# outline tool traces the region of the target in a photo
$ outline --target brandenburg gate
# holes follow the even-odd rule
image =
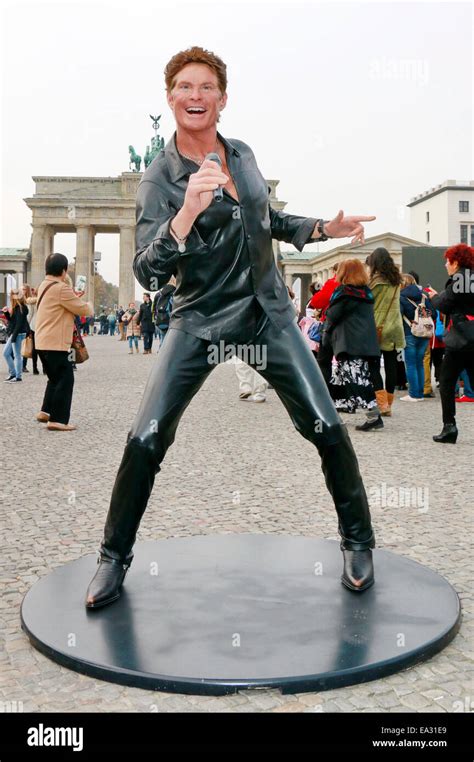
[[[119,304],[126,305],[135,299],[135,281],[132,267],[135,250],[135,205],[137,188],[143,173],[129,171],[115,177],[33,177],[35,192],[33,197],[23,199],[32,212],[31,267],[30,283],[37,287],[44,277],[44,260],[54,249],[54,233],[72,232],[76,234],[76,275],[87,275],[86,298],[93,301],[94,263],[94,241],[96,233],[115,233],[120,235],[119,286]]]
[[[126,305],[135,299],[135,281],[132,267],[135,251],[135,208],[137,187],[143,175],[141,172],[125,172],[117,177],[33,177],[36,186],[34,196],[23,199],[32,212],[31,267],[30,284],[37,287],[44,277],[44,260],[54,249],[54,233],[72,232],[76,234],[76,275],[87,275],[86,297],[93,302],[94,264],[94,241],[96,233],[116,233],[120,234],[119,261],[119,304]],[[275,210],[283,209],[287,204],[276,197],[277,180],[267,180],[270,194],[269,201]],[[280,251],[278,241],[273,241],[274,253],[277,260]]]
[[[125,306],[135,299],[135,280],[133,270],[133,263],[135,252],[135,209],[137,188],[143,174],[140,170],[142,159],[135,151],[133,146],[129,145],[129,169],[134,165],[134,171],[123,172],[119,177],[67,177],[37,176],[32,178],[35,183],[35,192],[33,197],[23,199],[32,212],[31,270],[28,276],[31,285],[37,287],[44,278],[44,260],[54,249],[54,233],[72,232],[76,234],[76,246],[75,275],[85,275],[87,279],[86,295],[88,300],[94,301],[94,241],[96,233],[120,233],[119,262],[119,304]],[[161,115],[156,116],[150,115],[153,123],[154,134],[144,156],[145,169],[165,147],[164,139],[158,133]],[[287,204],[276,197],[277,180],[267,180],[269,192],[269,201],[275,210],[283,210]],[[273,241],[274,255],[278,263],[280,250],[278,241]]]

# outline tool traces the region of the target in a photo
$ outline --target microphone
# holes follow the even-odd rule
[[[205,155],[205,160],[211,160],[216,162],[222,170],[222,164],[220,156],[216,152],[212,152]],[[213,194],[214,201],[219,202],[223,201],[223,192],[222,187],[219,186],[217,189],[214,189]]]

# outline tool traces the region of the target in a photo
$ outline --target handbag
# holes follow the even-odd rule
[[[307,335],[310,340],[318,343],[321,341],[323,322],[315,320],[315,321],[310,327],[308,331]]]
[[[410,327],[411,332],[415,337],[424,338],[432,338],[434,331],[434,322],[429,313],[425,305],[425,294],[422,294],[422,299],[420,304],[418,304],[407,297],[407,300],[415,307],[414,318],[412,322],[404,315],[403,318]]]
[[[21,347],[21,353],[22,357],[27,358],[32,358],[33,354],[33,338],[31,334],[29,334],[22,340]]]
[[[446,348],[453,351],[474,351],[474,316],[468,315],[453,315],[453,318],[443,338]]]
[[[31,333],[24,338],[21,345],[21,352],[22,357],[27,358],[32,358],[34,349],[33,340]],[[37,301],[36,308],[37,312],[45,293],[58,281],[54,281],[46,286],[41,295]]]
[[[86,347],[82,337],[76,327],[74,328],[71,346],[74,352],[74,362],[79,365],[89,359],[89,354]]]
[[[394,300],[396,294],[398,289],[397,287],[394,287],[394,291],[386,313],[383,321],[381,325],[376,327],[377,339],[380,346],[382,339],[384,326]]]

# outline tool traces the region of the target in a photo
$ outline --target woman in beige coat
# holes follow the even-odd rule
[[[138,340],[141,335],[141,329],[137,322],[139,313],[135,306],[135,302],[130,302],[128,310],[123,314],[122,321],[126,326],[126,336],[129,346],[129,354],[133,354],[133,342],[135,345],[136,353],[139,353]]]
[[[81,300],[82,292],[75,293],[67,281],[69,277],[67,273],[68,261],[64,255],[57,253],[48,256],[45,262],[46,277],[38,289],[37,307],[35,329],[35,345],[47,374],[48,380],[41,410],[36,420],[47,423],[48,430],[69,431],[76,429],[69,422],[74,382],[73,364],[74,358],[71,352],[75,315],[89,316],[94,314],[92,303]]]

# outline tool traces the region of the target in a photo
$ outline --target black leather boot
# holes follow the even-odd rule
[[[384,424],[381,416],[380,415],[376,418],[369,418],[362,424],[355,427],[356,430],[361,431],[367,431],[380,429],[384,428]]]
[[[108,604],[118,599],[120,595],[120,591],[126,574],[131,563],[131,559],[126,563],[110,558],[100,554],[98,560],[98,568],[88,588],[86,598],[86,608],[99,608]]]
[[[432,436],[435,442],[446,443],[456,443],[458,435],[458,430],[456,424],[451,423],[449,424],[444,424],[442,431],[439,435]]]
[[[346,429],[342,427],[340,433],[340,440],[336,443],[328,446],[321,445],[319,449],[322,460],[322,468],[328,488],[333,497],[339,521],[339,533],[341,537],[341,549],[344,555],[344,569],[340,581],[349,589],[360,592],[374,584],[374,573],[371,548],[376,547],[367,497],[358,466],[358,461]]]
[[[345,426],[341,426],[339,430],[339,440],[329,445],[322,443],[317,444],[321,457],[321,464],[327,487],[333,498],[339,521],[338,530],[342,540],[341,549],[362,551],[375,547],[375,539],[371,523],[370,511],[367,496],[359,469],[357,458]]]
[[[374,575],[372,553],[371,549],[365,550],[343,550],[344,560],[344,567],[343,574],[341,578],[342,583],[349,589],[354,591],[361,592],[374,584]]]

